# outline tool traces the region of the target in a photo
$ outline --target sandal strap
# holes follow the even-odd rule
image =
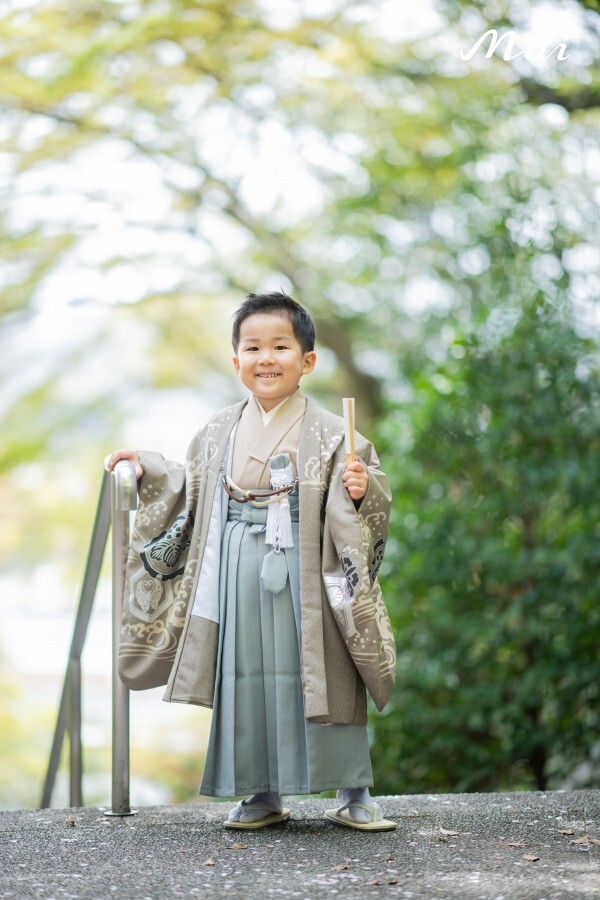
[[[338,814],[353,807],[358,807],[365,810],[371,814],[371,821],[374,822],[381,821],[383,817],[379,804],[375,801],[370,804],[356,800],[352,800],[337,809]]]
[[[267,811],[271,813],[278,813],[281,811],[264,801],[257,802],[251,803],[246,800],[242,800],[236,805],[244,809],[251,810],[263,810]]]

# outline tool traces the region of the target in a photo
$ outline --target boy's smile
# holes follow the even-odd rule
[[[294,333],[291,321],[287,315],[279,313],[256,313],[246,318],[241,324],[237,355],[233,359],[235,369],[245,387],[253,393],[266,411],[273,409],[276,405],[289,396],[297,389],[301,376],[314,370],[316,359],[315,351],[303,352],[300,344]]]

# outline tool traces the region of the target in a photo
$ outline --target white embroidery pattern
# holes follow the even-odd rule
[[[348,640],[358,633],[354,621],[352,610],[352,598],[347,581],[345,577],[331,576],[324,576],[323,579],[329,602],[344,638]]]

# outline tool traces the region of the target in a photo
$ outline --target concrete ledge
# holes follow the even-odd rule
[[[179,897],[296,897],[305,900],[328,896],[517,900],[551,900],[600,897],[600,791],[569,792],[431,795],[379,797],[385,816],[399,823],[396,832],[367,834],[338,827],[323,820],[323,810],[335,804],[330,800],[291,801],[292,818],[288,824],[254,832],[229,832],[221,827],[231,803],[202,803],[180,806],[142,808],[134,818],[107,818],[96,808],[5,812],[0,814],[0,898],[123,898],[139,900]]]

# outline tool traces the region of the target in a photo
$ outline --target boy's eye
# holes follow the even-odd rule
[[[256,346],[249,346],[245,348],[246,352],[254,351],[258,351],[260,349]],[[286,345],[277,345],[273,348],[276,350],[285,350],[290,348]]]

